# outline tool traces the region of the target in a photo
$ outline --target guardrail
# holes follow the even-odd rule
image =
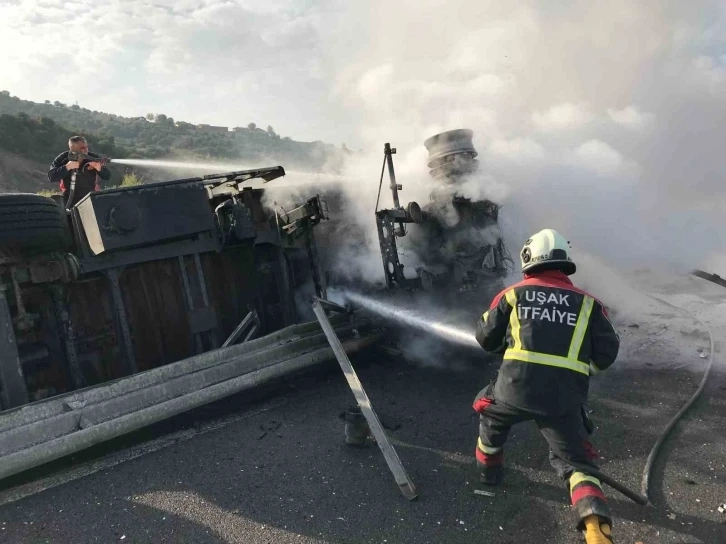
[[[0,480],[184,412],[265,383],[276,378],[334,359],[334,354],[318,322],[311,322],[286,328],[261,338],[209,352],[124,378],[30,404],[0,413]],[[330,319],[347,352],[354,352],[377,341],[384,332],[378,322],[358,313],[334,316]]]
[[[698,277],[714,283],[722,286],[726,288],[726,279],[722,278],[721,276],[696,269],[691,272],[691,274]]]

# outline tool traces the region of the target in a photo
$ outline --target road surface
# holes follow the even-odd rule
[[[355,401],[337,366],[281,383],[277,394],[253,399],[238,397],[194,412],[66,463],[0,491],[0,543],[320,543],[579,543],[565,487],[548,465],[546,444],[532,424],[515,428],[506,447],[506,477],[494,498],[479,496],[474,453],[478,421],[470,406],[476,393],[492,376],[496,366],[488,359],[405,363],[370,352],[352,358],[367,392],[418,491],[419,499],[409,503],[399,492],[378,448],[345,447],[341,412]],[[726,381],[723,371],[723,332],[726,328],[726,289],[690,277],[673,282],[661,281],[655,291],[663,297],[698,314],[717,334],[716,369],[701,400],[694,406],[666,444],[653,476],[653,506],[641,507],[606,487],[616,520],[614,530],[617,543],[726,543],[726,514],[717,509],[726,499]],[[590,409],[597,429],[593,439],[603,458],[601,469],[638,491],[645,460],[660,431],[696,390],[710,355],[708,337],[692,317],[653,299],[633,299],[633,306],[615,315],[623,346],[620,359],[612,370],[593,379]]]

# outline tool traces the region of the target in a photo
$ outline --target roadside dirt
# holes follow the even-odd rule
[[[38,162],[27,159],[16,154],[0,150],[0,193],[5,192],[37,192],[43,190],[51,190],[55,188],[48,181],[47,174],[48,166]]]

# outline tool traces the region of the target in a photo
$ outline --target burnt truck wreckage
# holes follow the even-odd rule
[[[386,284],[384,289],[336,277],[329,266],[340,246],[340,230],[331,225],[346,220],[345,214],[332,218],[325,199],[319,194],[287,209],[265,206],[265,189],[250,187],[253,181],[271,182],[285,175],[282,166],[240,171],[92,192],[67,211],[60,195],[51,199],[33,194],[0,194],[0,480],[12,475],[211,402],[337,357],[345,372],[345,354],[375,345],[388,352],[409,334],[403,323],[392,323],[395,333],[377,316],[363,308],[354,310],[327,302],[329,286],[393,297],[414,308],[428,302],[445,307],[454,320],[470,324],[506,276],[510,259],[498,231],[498,206],[489,200],[473,201],[461,195],[460,184],[479,169],[470,130],[455,130],[427,139],[431,176],[439,183],[426,206],[400,204],[393,162],[394,149],[386,143],[379,190],[387,167],[394,207],[374,211]],[[414,277],[408,277],[399,258],[397,239],[404,238],[418,258]],[[327,200],[341,197],[332,190]]]
[[[333,353],[319,324],[301,311],[300,298],[325,300],[327,288],[313,230],[329,217],[327,203],[319,194],[280,214],[263,205],[264,188],[251,188],[252,182],[270,182],[286,174],[280,166],[131,186],[90,193],[67,211],[60,196],[49,198],[33,194],[0,194],[0,479],[221,398],[333,358]],[[363,310],[335,314],[329,319],[348,352],[374,344],[382,332],[381,325]]]
[[[461,194],[461,186],[479,172],[478,154],[472,143],[473,131],[466,129],[458,129],[435,135],[425,141],[429,156],[430,175],[437,184],[429,194],[430,202],[423,206],[413,201],[402,207],[398,193],[403,187],[397,182],[392,157],[396,152],[387,142],[384,147],[384,163],[380,180],[375,215],[387,289],[424,292],[416,296],[419,302],[425,297],[440,306],[464,306],[470,301],[477,306],[470,311],[479,312],[503,286],[503,280],[511,272],[514,264],[502,238],[498,222],[500,206],[490,200],[473,200]],[[399,258],[398,238],[407,240],[406,249],[412,251],[418,262],[415,267],[415,275],[407,275]],[[380,195],[386,168],[388,172],[394,208],[378,210]],[[462,318],[471,320],[470,312],[462,311]]]

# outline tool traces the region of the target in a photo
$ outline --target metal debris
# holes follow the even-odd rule
[[[487,491],[476,489],[474,491],[475,496],[476,495],[480,495],[490,497],[495,497],[496,495],[495,493]]]

